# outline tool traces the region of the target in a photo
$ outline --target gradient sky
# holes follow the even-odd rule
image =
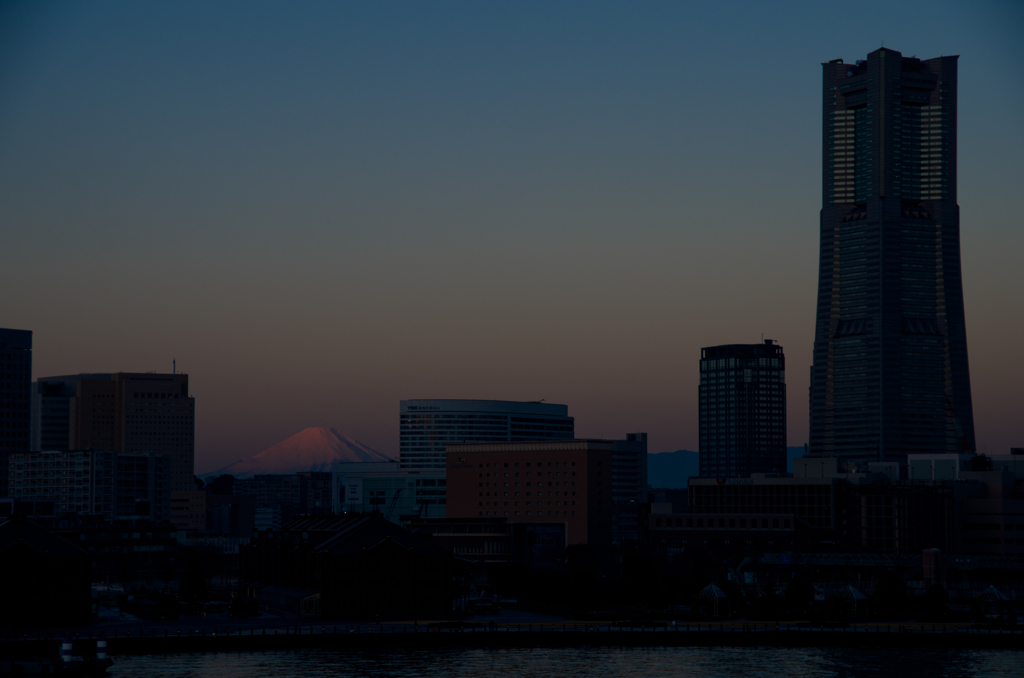
[[[34,377],[90,371],[169,371],[175,358],[197,397],[196,466],[201,473],[251,455],[308,426],[333,426],[388,454],[397,455],[400,398],[492,398],[567,403],[579,437],[619,437],[628,431],[648,431],[653,451],[697,447],[697,364],[700,346],[776,339],[788,358],[789,444],[805,443],[819,243],[821,61],[860,58],[882,45],[924,58],[960,53],[959,180],[967,325],[979,452],[1000,453],[1024,442],[1024,265],[1024,39],[1024,2],[892,2],[856,3],[388,3],[5,3],[0,6],[0,326],[35,330]]]

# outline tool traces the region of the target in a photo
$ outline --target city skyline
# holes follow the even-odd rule
[[[1024,239],[1009,201],[1024,178],[1024,132],[1015,123],[1024,92],[1014,85],[1022,11],[1007,3],[924,12],[925,4],[885,7],[889,26],[808,4],[776,18],[770,8],[746,7],[747,22],[733,23],[729,8],[649,8],[642,13],[603,5],[586,14],[549,7],[541,20],[513,9],[407,7],[407,25],[382,9],[260,6],[242,18],[226,8],[5,7],[0,76],[0,216],[6,244],[0,253],[1,326],[33,330],[33,378],[82,372],[168,372],[175,358],[196,399],[196,460],[199,473],[250,456],[309,426],[332,426],[391,456],[399,456],[397,402],[415,397],[565,402],[580,438],[617,438],[622,431],[648,431],[651,451],[697,450],[699,347],[773,339],[787,348],[788,442],[808,441],[807,389],[813,339],[820,199],[820,62],[866,58],[882,41],[909,56],[960,55],[958,196],[977,450],[996,455],[1021,444],[1024,368],[1003,358],[1024,326],[1019,300]],[[741,68],[748,85],[723,86]]]

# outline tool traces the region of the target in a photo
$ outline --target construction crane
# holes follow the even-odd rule
[[[396,506],[398,500],[403,488],[399,488],[396,492],[392,499],[385,515],[386,519],[390,520]]]

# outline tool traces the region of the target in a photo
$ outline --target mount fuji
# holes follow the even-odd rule
[[[247,459],[236,462],[204,476],[209,479],[227,473],[239,478],[246,478],[256,474],[288,474],[311,471],[322,472],[331,471],[338,464],[354,462],[384,462],[395,461],[333,428],[325,427],[310,427]]]

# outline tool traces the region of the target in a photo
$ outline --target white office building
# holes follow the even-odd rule
[[[343,463],[333,471],[332,486],[332,508],[334,514],[379,512],[393,522],[400,524],[400,517],[439,518],[446,517],[446,482],[444,469],[402,469],[398,462]]]
[[[402,469],[444,469],[446,445],[450,443],[480,443],[566,440],[574,438],[574,419],[567,414],[567,406],[547,403],[486,400],[452,400],[428,399],[424,400],[404,400],[400,402],[400,464]]]

